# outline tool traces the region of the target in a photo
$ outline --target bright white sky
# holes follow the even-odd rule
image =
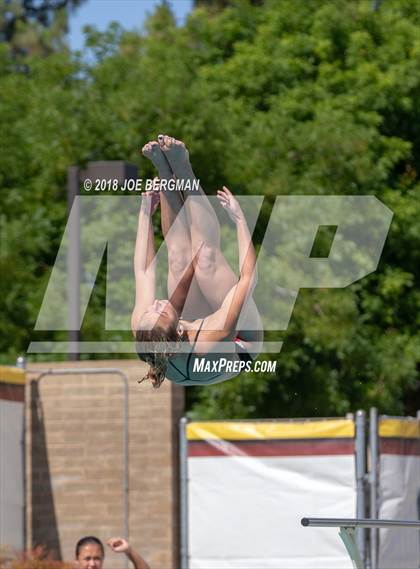
[[[149,13],[153,12],[155,8],[162,0],[88,0],[70,16],[69,27],[70,27],[69,40],[70,46],[72,50],[81,49],[84,43],[82,29],[86,25],[93,25],[100,31],[104,31],[111,21],[117,21],[123,27],[127,29],[140,29]],[[182,24],[192,8],[193,0],[168,0],[176,17],[177,23]]]

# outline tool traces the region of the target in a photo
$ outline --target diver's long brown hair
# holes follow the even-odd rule
[[[141,349],[137,351],[137,356],[151,366],[146,376],[138,380],[139,383],[149,379],[155,389],[160,387],[165,378],[169,358],[178,352],[174,348],[174,344],[180,343],[181,339],[177,331],[177,324],[175,324],[168,329],[165,329],[158,325],[151,330],[144,330],[140,329],[136,331],[136,342],[141,343],[150,343],[151,349],[144,351]],[[153,344],[159,344],[159,350],[153,350]]]

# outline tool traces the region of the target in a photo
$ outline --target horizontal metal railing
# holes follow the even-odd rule
[[[374,528],[397,527],[405,527],[420,528],[420,521],[391,520],[371,519],[360,519],[338,518],[305,518],[307,517],[301,519],[301,524],[306,527],[336,527],[355,528],[359,527],[364,528]]]

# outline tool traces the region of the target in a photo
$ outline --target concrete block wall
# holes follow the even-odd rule
[[[111,536],[124,535],[124,393],[123,382],[119,376],[106,373],[95,375],[48,375],[38,380],[40,370],[78,368],[118,368],[128,376],[128,405],[129,541],[146,559],[153,569],[172,569],[179,566],[179,537],[178,424],[184,408],[184,389],[167,381],[157,390],[140,388],[136,380],[146,373],[146,366],[134,360],[46,363],[30,364],[26,392],[26,453],[27,543],[29,547],[44,544],[64,560],[73,560],[75,542],[84,535],[95,535],[104,541]],[[105,569],[121,569],[124,565],[124,556],[109,552],[106,558]]]

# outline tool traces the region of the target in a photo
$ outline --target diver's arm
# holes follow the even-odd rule
[[[188,293],[190,289],[192,280],[194,276],[198,257],[202,248],[203,243],[198,244],[198,248],[194,256],[188,264],[184,271],[175,288],[169,300],[177,312],[179,316],[181,316],[186,300]]]
[[[236,222],[239,257],[240,278],[249,277],[255,284],[256,280],[256,259],[255,248],[254,248],[249,230],[245,217],[242,217]]]
[[[201,331],[201,342],[207,342],[207,346],[199,346],[197,351],[211,351],[217,348],[217,342],[225,340],[233,340],[236,333],[237,323],[244,305],[252,294],[256,281],[256,253],[245,217],[238,203],[226,187],[218,193],[219,200],[236,224],[239,254],[240,258],[240,277],[237,284],[233,286],[226,296],[219,310],[207,317],[206,330]]]
[[[134,258],[135,288],[136,292],[135,299],[135,306],[132,315],[132,329],[134,330],[137,322],[145,307],[153,303],[155,297],[156,281],[156,266],[154,236],[152,220],[152,216],[157,207],[158,201],[158,196],[153,192],[144,192],[138,220],[138,224]]]
[[[256,256],[250,233],[245,216],[237,200],[225,185],[222,190],[218,190],[217,196],[222,206],[234,222],[236,226],[239,257],[239,262],[240,278],[251,277],[256,283]]]
[[[237,332],[237,323],[244,305],[252,294],[253,286],[253,277],[247,274],[240,277],[238,282],[228,293],[220,309],[206,318],[206,329],[201,331],[200,336],[200,340],[196,345],[197,347],[196,352],[203,353],[217,350],[217,344],[222,341],[229,340],[234,340]],[[200,341],[203,342],[201,346]]]

